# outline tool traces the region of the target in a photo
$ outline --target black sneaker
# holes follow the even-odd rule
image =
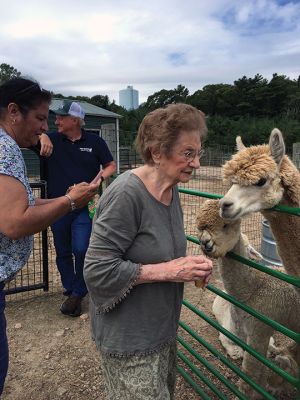
[[[82,298],[78,296],[70,296],[63,302],[60,308],[60,310],[63,314],[74,317],[77,317],[81,315],[81,306]]]

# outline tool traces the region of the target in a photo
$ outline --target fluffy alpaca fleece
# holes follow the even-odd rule
[[[278,204],[287,205],[294,207],[300,207],[300,173],[285,153],[285,147],[281,131],[275,128],[271,133],[268,145],[253,146],[246,148],[238,136],[237,140],[238,152],[223,167],[223,179],[232,186],[220,202],[220,212],[222,217],[230,219],[239,218],[250,213],[260,211],[269,222],[273,234],[277,243],[278,253],[282,260],[286,270],[291,275],[300,276],[300,217],[267,210]]]
[[[297,292],[289,284],[226,257],[227,252],[232,251],[244,257],[248,256],[247,248],[250,244],[240,230],[241,219],[225,220],[219,216],[219,202],[215,200],[206,200],[198,210],[197,217],[197,226],[202,248],[205,254],[218,259],[218,267],[227,293],[244,303],[296,332],[300,332],[300,320],[296,317],[300,312],[300,298]],[[219,302],[224,309],[219,311],[219,315],[226,328],[231,330],[249,345],[266,357],[270,339],[274,331],[271,327],[258,320],[235,306],[224,308],[224,302]],[[267,382],[270,377],[270,372],[263,364],[244,351],[242,369],[259,384],[273,392],[279,392],[282,387],[282,378],[276,378],[272,372],[272,389]],[[239,386],[241,390],[248,398],[255,399],[262,397],[241,379]],[[295,362],[291,359],[287,360],[282,357],[278,359],[283,367],[290,360],[295,369]],[[221,318],[221,311],[225,312]],[[299,351],[299,345],[295,353]],[[281,387],[277,387],[279,382]]]
[[[226,300],[219,296],[216,296],[213,303],[212,310],[218,322],[226,329],[240,338],[245,337],[240,319],[244,316],[239,315],[239,309]],[[233,359],[242,359],[245,351],[239,346],[237,345],[226,336],[219,332],[219,339],[227,354]],[[253,248],[245,234],[241,233],[242,239],[243,240],[246,257],[258,262],[262,261],[262,255]],[[283,352],[281,349],[280,353],[274,343],[274,339],[271,337],[269,347],[269,353],[276,355]],[[232,262],[236,262],[233,259]]]

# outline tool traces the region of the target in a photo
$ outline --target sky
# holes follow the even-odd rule
[[[139,0],[39,0],[0,0],[1,19],[0,28],[0,64],[6,63],[14,67],[24,75],[37,79],[44,88],[67,96],[72,95],[92,96],[98,94],[105,95],[119,103],[119,90],[131,85],[138,90],[140,103],[146,101],[148,96],[162,89],[174,89],[179,83],[188,88],[191,94],[208,84],[231,83],[243,76],[252,77],[258,73],[271,80],[273,73],[283,74],[295,80],[300,74],[300,0],[153,0],[146,2]]]

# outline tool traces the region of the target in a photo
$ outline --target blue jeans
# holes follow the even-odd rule
[[[64,216],[54,223],[51,227],[53,235],[56,252],[56,263],[61,276],[61,281],[67,295],[83,297],[87,294],[87,290],[83,275],[84,258],[88,247],[92,226],[92,221],[88,214],[88,210],[85,206],[83,209],[74,211]]]
[[[0,283],[0,397],[3,391],[5,379],[7,374],[9,357],[8,347],[8,343],[6,331],[6,320],[4,310],[5,312],[5,300],[4,287],[4,283]]]

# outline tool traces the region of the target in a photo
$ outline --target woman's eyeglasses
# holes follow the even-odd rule
[[[195,158],[196,157],[200,160],[203,156],[205,152],[204,149],[199,150],[201,151],[190,150],[179,153],[178,154],[184,157],[187,162],[192,162]]]

